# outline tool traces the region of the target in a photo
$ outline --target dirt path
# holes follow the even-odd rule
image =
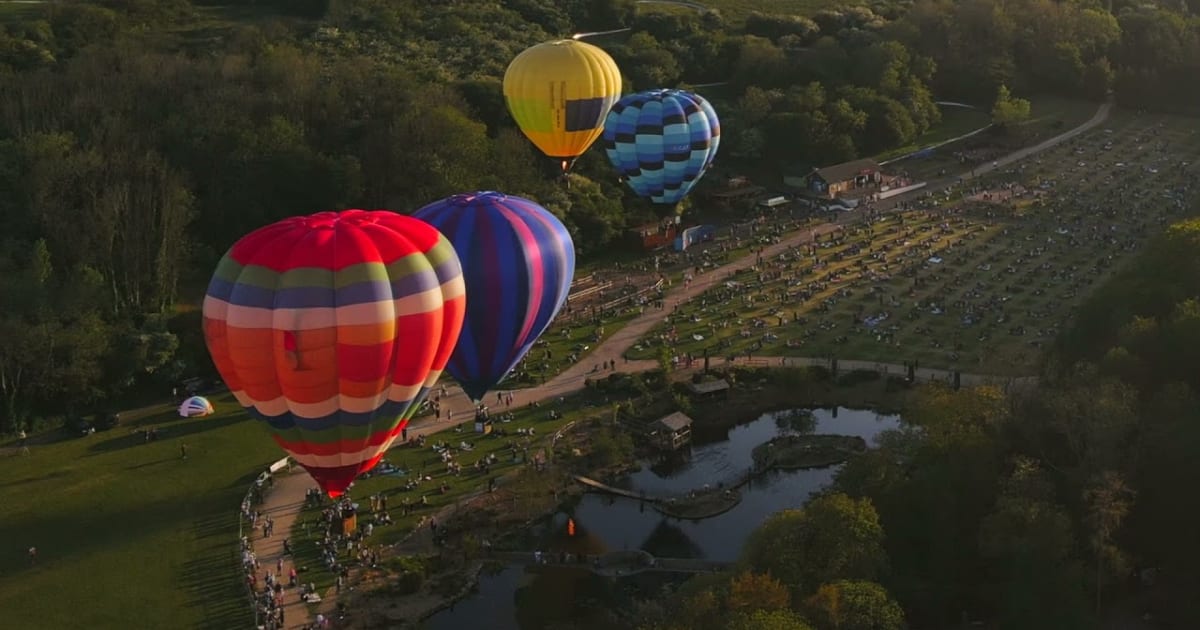
[[[581,389],[589,376],[603,376],[594,369],[606,361],[616,361],[616,372],[639,372],[657,367],[656,361],[625,361],[623,354],[678,305],[698,296],[730,276],[755,264],[759,255],[752,253],[727,265],[698,273],[689,286],[674,286],[666,293],[663,309],[647,308],[644,313],[601,342],[581,363],[577,363],[539,387],[512,391],[514,405],[519,406],[565,396]],[[303,505],[306,490],[316,485],[307,473],[298,467],[295,472],[279,477],[260,509],[274,518],[276,535],[266,539],[261,538],[261,529],[252,539],[262,567],[273,567],[282,552],[282,540],[289,535]],[[935,183],[943,188],[959,179],[971,179],[1020,160],[1084,133],[1107,119],[1112,105],[1106,103],[1100,106],[1092,118],[1081,125],[1036,145],[1022,149],[975,169],[974,176],[969,173]],[[447,395],[442,398],[442,408],[452,410],[452,420],[426,418],[410,425],[409,437],[429,434],[473,420],[474,405],[457,385],[447,385]],[[828,223],[795,233],[766,248],[761,255],[769,259],[820,236],[845,228],[842,224]],[[762,366],[827,364],[827,359],[788,357],[741,357],[735,363]],[[285,596],[286,629],[300,628],[311,622],[295,591],[288,591]],[[841,360],[838,365],[842,370],[875,369],[892,374],[902,374],[905,366],[863,361]],[[984,375],[961,374],[962,385],[1032,382],[1031,378],[1009,379]],[[951,371],[922,369],[917,374],[918,380],[949,380]],[[888,200],[890,208],[903,199],[935,189],[934,182],[928,188]],[[323,599],[322,612],[332,610],[335,603],[332,591]],[[712,358],[709,365],[723,365],[726,359]],[[284,559],[284,572],[290,568],[289,559]]]

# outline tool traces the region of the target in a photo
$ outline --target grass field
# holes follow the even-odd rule
[[[1035,133],[1041,135],[1053,135],[1075,127],[1089,120],[1096,112],[1098,103],[1092,101],[1064,98],[1051,95],[1038,95],[1030,98],[1031,104],[1030,120],[1022,124],[1036,128]]]
[[[883,161],[903,156],[927,147],[953,139],[989,125],[991,121],[988,113],[982,110],[959,107],[942,107],[942,119],[940,123],[927,131],[910,144],[892,149],[875,157],[876,160]]]
[[[1032,373],[1043,344],[1051,341],[1079,301],[1150,235],[1182,210],[1163,193],[1194,177],[1194,169],[1181,170],[1180,162],[1200,159],[1200,137],[1193,133],[1194,120],[1120,114],[1102,127],[975,185],[988,186],[993,193],[1005,185],[1020,185],[1029,191],[1009,203],[988,203],[969,191],[936,208],[908,213],[856,228],[785,261],[772,261],[759,270],[745,272],[690,304],[649,335],[630,354],[631,358],[653,358],[664,343],[675,352],[774,355],[829,357],[896,362],[918,360],[922,366],[1011,375]],[[1170,143],[1164,152],[1155,147],[1161,140]],[[1044,196],[1036,203],[1033,190]]]
[[[44,628],[174,627],[222,630],[248,626],[251,621],[237,558],[238,506],[254,478],[282,454],[260,426],[256,426],[227,395],[212,398],[218,413],[206,418],[181,420],[172,409],[160,408],[145,414],[125,413],[119,427],[86,437],[32,446],[27,457],[10,448],[0,451],[0,499],[4,507],[0,538],[7,542],[0,556],[0,604],[11,627]],[[471,442],[476,448],[455,458],[466,467],[461,477],[446,477],[450,489],[444,495],[428,487],[429,506],[402,517],[400,508],[405,478],[379,476],[356,483],[354,497],[381,492],[392,496],[396,525],[378,529],[377,542],[393,542],[409,531],[421,515],[430,514],[481,489],[486,482],[469,464],[491,452],[500,455],[489,476],[501,475],[516,470],[508,446],[529,443],[531,456],[564,424],[579,418],[588,401],[577,395],[562,403],[513,410],[513,421],[497,424],[512,435],[520,428],[535,428],[535,437],[482,437],[468,431],[439,434],[430,441]],[[387,459],[404,470],[434,473],[441,460],[428,448],[397,448]],[[297,554],[303,564],[320,567],[316,547],[298,535]],[[334,576],[318,569],[304,579],[328,586]],[[147,444],[140,431],[156,427],[160,438]],[[37,563],[31,567],[25,550],[34,545],[39,551]],[[188,460],[181,460],[180,443],[188,444]],[[549,420],[549,409],[557,409],[563,417]]]
[[[119,427],[82,438],[31,447],[30,456],[0,454],[0,540],[6,542],[0,555],[0,605],[8,628],[209,628],[220,630],[247,626],[252,619],[236,569],[237,508],[254,477],[282,454],[259,425],[253,422],[226,396],[213,399],[218,412],[211,417],[185,420],[166,407],[140,418],[130,412]],[[140,429],[157,427],[159,440],[145,444]],[[30,567],[25,550],[36,545],[39,555],[36,566]],[[188,461],[181,461],[179,443],[189,444]]]
[[[638,316],[637,306],[622,306],[600,318],[599,323],[594,323],[585,317],[570,321],[562,317],[537,341],[527,357],[500,388],[515,388],[538,386],[578,362],[586,362],[588,354],[609,337]]]
[[[539,385],[579,362],[586,362],[588,353],[642,313],[639,304],[628,302],[604,313],[597,324],[586,316],[561,314],[531,350],[526,359],[499,388],[521,388]],[[691,248],[685,253],[666,251],[643,255],[642,259],[625,259],[622,264],[631,271],[634,288],[640,289],[652,284],[657,274],[648,273],[647,261],[657,254],[663,262],[659,272],[669,283],[665,290],[677,288],[682,283],[684,275],[698,266],[710,267],[734,261],[750,254],[753,248],[766,244],[773,237],[804,228],[812,221],[790,221],[775,226],[752,237],[743,229],[741,234],[734,235],[728,226],[719,231],[716,241]],[[652,308],[655,294],[651,293],[647,298]],[[616,277],[622,284],[625,276],[617,272]],[[610,270],[605,277],[615,276]]]
[[[557,402],[546,403],[538,407],[505,408],[488,399],[497,430],[506,432],[503,436],[496,432],[487,436],[475,433],[469,424],[428,436],[425,446],[400,446],[389,452],[385,461],[399,469],[402,473],[377,475],[357,481],[349,492],[360,505],[360,528],[372,519],[367,497],[378,494],[388,497],[388,512],[394,523],[376,528],[368,543],[388,545],[399,542],[412,532],[422,518],[430,517],[449,507],[460,505],[485,490],[489,479],[513,474],[526,468],[524,458],[532,458],[540,451],[552,456],[550,444],[555,433],[569,424],[590,415],[608,412],[602,408],[593,406],[593,398],[585,394],[578,394]],[[298,564],[312,567],[323,567],[319,542],[323,532],[319,507],[305,507],[291,534]],[[463,469],[459,475],[448,474],[447,466],[432,446],[440,442],[450,445],[453,458]],[[323,568],[318,568],[303,578],[323,589],[333,584],[335,574]],[[486,473],[474,468],[475,462],[484,460],[494,454],[496,461]],[[425,476],[433,477],[409,489],[408,481]],[[514,461],[513,448],[525,450],[522,462]],[[534,436],[519,435],[517,431],[533,429]],[[406,515],[403,503],[407,500],[411,507]],[[561,414],[557,419],[551,417],[552,410]],[[464,442],[471,450],[459,448]],[[508,412],[512,418],[500,420]],[[420,504],[423,495],[428,504]],[[444,483],[445,493],[439,488]]]
[[[1004,136],[995,136],[988,132],[938,147],[930,156],[895,161],[889,164],[890,169],[903,171],[917,179],[926,179],[963,172],[970,166],[961,164],[955,157],[956,152],[981,148],[985,150],[994,149],[998,155],[1023,147],[1032,145],[1084,123],[1097,112],[1098,103],[1046,95],[1031,98],[1031,118],[1016,130]],[[911,146],[888,152],[876,158],[883,160],[893,158],[965,133],[973,129],[965,129],[970,123],[971,115],[964,112],[973,112],[981,123],[973,128],[985,125],[991,115],[985,110],[943,107],[943,116],[950,115],[942,124],[931,130]]]

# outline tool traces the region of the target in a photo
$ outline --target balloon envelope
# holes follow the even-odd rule
[[[266,424],[277,443],[308,471],[330,496],[339,496],[359,474],[372,468],[403,429],[441,373],[461,329],[465,305],[464,286],[458,258],[449,242],[433,227],[413,218],[385,211],[347,210],[286,219],[255,231],[239,240],[220,262],[208,288],[203,307],[205,340],[217,369],[241,405]]]
[[[687,195],[714,159],[720,142],[720,125],[715,111],[705,99],[696,94],[680,90],[654,90],[626,96],[616,103],[607,116],[603,131],[603,140],[607,156],[624,180],[638,195],[660,204],[676,204]]]
[[[192,396],[185,400],[178,408],[179,415],[184,418],[206,416],[214,413],[214,408],[210,401],[203,397],[199,396]]]
[[[447,368],[471,398],[478,400],[509,373],[527,353],[535,341],[548,327],[565,302],[573,279],[575,260],[573,242],[565,226],[552,214],[531,200],[486,191],[458,195],[433,203],[417,211],[414,216],[438,228],[451,242],[460,254],[469,299],[462,333]]]
[[[606,114],[621,94],[622,82],[619,70],[611,57],[599,47],[583,42],[569,39],[538,44],[523,51],[508,65],[503,82],[503,92],[510,112],[524,134],[547,156],[568,159],[574,158],[584,153],[600,134]]]

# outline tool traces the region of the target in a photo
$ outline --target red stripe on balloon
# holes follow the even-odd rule
[[[336,499],[344,493],[360,474],[370,471],[382,458],[385,454],[381,453],[361,464],[330,468],[318,467],[304,467],[327,493],[330,497]]]
[[[519,334],[516,338],[518,344],[528,340],[535,321],[539,313],[539,308],[544,296],[544,278],[543,257],[540,245],[532,231],[520,216],[500,204],[496,204],[496,208],[507,220],[525,251],[524,258],[527,268],[529,283],[527,302],[524,306],[524,317]]]

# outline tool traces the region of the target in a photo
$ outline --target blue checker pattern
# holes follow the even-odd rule
[[[605,119],[602,139],[607,156],[622,178],[637,194],[658,204],[675,205],[687,195],[713,162],[720,142],[720,127],[718,118],[710,103],[696,94],[682,90],[660,89],[628,95],[615,104]]]

